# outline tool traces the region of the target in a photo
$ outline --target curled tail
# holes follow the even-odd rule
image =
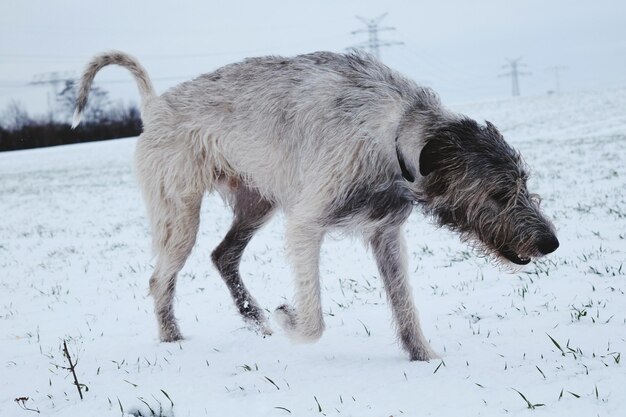
[[[95,56],[87,66],[82,76],[76,102],[76,106],[73,118],[72,128],[75,128],[80,122],[83,110],[86,106],[89,93],[95,76],[99,70],[108,65],[116,65],[121,66],[129,70],[135,78],[141,96],[142,104],[148,99],[156,95],[150,79],[146,71],[136,58],[124,53],[117,51],[111,51]]]

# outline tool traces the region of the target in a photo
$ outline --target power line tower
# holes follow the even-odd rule
[[[512,83],[512,96],[520,96],[519,83],[519,77],[532,74],[529,72],[521,71],[519,67],[526,67],[526,64],[520,62],[522,58],[520,57],[515,59],[507,59],[509,65],[504,65],[503,68],[510,68],[510,72],[501,75],[498,77],[511,77]]]
[[[564,66],[560,66],[556,65],[558,66],[554,66],[546,68],[547,71],[551,71],[554,73],[555,79],[555,92],[558,94],[562,93],[561,92],[560,78],[561,72],[568,69],[568,67]]]
[[[52,86],[54,91],[58,91],[60,85],[64,85],[68,81],[74,80],[75,78],[73,72],[68,71],[62,72],[58,72],[53,72],[43,73],[35,75],[29,85],[48,85]]]
[[[394,31],[396,27],[379,27],[382,20],[386,17],[388,13],[385,13],[373,19],[367,19],[359,16],[355,16],[367,27],[357,30],[351,32],[353,35],[361,33],[368,33],[368,40],[355,45],[351,48],[358,49],[366,49],[374,56],[380,60],[380,47],[384,47],[396,45],[402,45],[405,43],[398,41],[383,41],[379,39],[378,32],[385,31]]]
[[[69,71],[61,72],[53,72],[43,73],[35,75],[29,85],[35,85],[52,86],[52,94],[48,91],[48,107],[51,112],[53,108],[56,100],[60,92],[60,87],[62,87],[69,81],[74,81],[75,79],[74,73]]]

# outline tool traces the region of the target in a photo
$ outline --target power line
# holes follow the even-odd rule
[[[252,49],[230,50],[224,51],[208,52],[202,51],[178,54],[140,54],[141,60],[164,60],[223,57],[254,54],[275,54],[277,50],[293,48],[297,48],[322,41],[336,40],[341,34],[325,34],[327,35],[310,38],[301,39],[297,42],[293,42],[282,44],[275,44],[270,47],[263,47]],[[0,59],[10,60],[12,63],[26,60],[27,63],[32,62],[37,63],[42,60],[53,63],[60,62],[71,62],[78,61],[85,62],[94,56],[92,55],[71,55],[12,53],[0,53]]]
[[[367,19],[359,16],[355,16],[367,27],[357,30],[351,32],[353,35],[361,33],[368,33],[368,40],[355,45],[351,48],[358,49],[363,49],[367,48],[372,55],[379,59],[380,59],[380,47],[384,47],[396,45],[402,45],[405,43],[398,41],[384,41],[379,39],[378,32],[383,31],[394,31],[396,27],[379,27],[380,22],[386,17],[388,13],[385,13],[373,19]]]
[[[12,80],[0,80],[0,88],[23,88],[37,86],[47,85],[47,83],[36,81],[36,76],[33,80],[29,82]],[[196,76],[184,75],[179,76],[171,76],[150,78],[154,82],[164,81],[183,80],[191,80]],[[136,81],[130,77],[127,79],[115,79],[95,80],[94,84],[112,84],[129,83],[133,83]],[[69,78],[73,80],[75,78]]]
[[[510,72],[501,75],[498,77],[506,77],[510,76],[512,81],[512,96],[520,96],[519,83],[519,76],[529,75],[532,73],[528,72],[520,71],[519,67],[526,67],[526,64],[520,62],[522,58],[520,57],[515,59],[507,59],[509,65],[504,65],[503,68],[510,68]]]

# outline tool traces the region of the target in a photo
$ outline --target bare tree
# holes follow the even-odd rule
[[[88,123],[100,123],[105,121],[108,117],[108,110],[111,105],[107,91],[95,85],[91,90],[89,97],[89,102],[84,112],[84,120]],[[64,121],[70,121],[73,114],[76,103],[76,84],[75,80],[66,80],[65,85],[57,97],[57,101],[59,104],[59,111]]]
[[[5,128],[13,131],[21,129],[29,123],[30,119],[28,114],[23,104],[19,100],[12,99],[7,106],[1,117],[2,123]]]
[[[111,103],[105,90],[96,87],[91,90],[89,104],[83,113],[87,123],[76,129],[72,130],[69,125],[76,101],[75,83],[71,80],[64,82],[64,87],[55,98],[55,108],[49,110],[48,114],[32,116],[28,114],[23,104],[15,100],[11,101],[6,108],[0,111],[0,151],[14,150],[109,139],[140,135],[142,128],[142,124],[138,107],[134,104],[125,105],[122,101]]]

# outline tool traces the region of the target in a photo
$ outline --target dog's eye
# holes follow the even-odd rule
[[[505,203],[508,198],[508,196],[506,192],[504,191],[499,191],[492,194],[492,198],[497,201],[500,202]]]

